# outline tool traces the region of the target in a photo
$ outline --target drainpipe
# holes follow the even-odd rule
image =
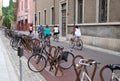
[[[74,0],[74,26],[75,28],[76,18],[76,0]]]
[[[54,1],[53,5],[54,3],[54,27],[55,25],[55,0]]]
[[[37,12],[37,7],[36,0],[35,1],[35,35],[37,30],[36,24],[37,20],[37,15],[36,10]]]

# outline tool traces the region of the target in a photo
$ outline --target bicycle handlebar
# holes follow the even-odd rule
[[[102,64],[100,62],[97,62],[97,61],[88,62],[89,61],[88,59],[81,59],[79,60],[79,64],[81,64],[81,65],[90,66],[94,64]],[[87,63],[88,62],[88,63]]]

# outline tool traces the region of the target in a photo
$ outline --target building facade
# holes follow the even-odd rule
[[[52,27],[55,25],[58,25],[60,30],[60,36],[65,37],[68,39],[70,34],[70,33],[75,25],[79,26],[81,30],[82,34],[82,37],[81,37],[84,43],[85,44],[100,47],[117,51],[120,51],[120,16],[119,12],[120,4],[119,6],[120,0],[36,0],[36,7],[37,25],[45,25],[47,24]]]
[[[35,0],[17,0],[17,6],[18,4],[17,9],[17,29],[20,30],[24,30],[24,31],[28,30],[29,25],[32,24],[33,24],[34,17],[33,19],[34,15],[34,7],[35,5],[34,4]]]
[[[4,0],[0,0],[0,27],[2,24],[2,4],[3,6],[2,1]]]

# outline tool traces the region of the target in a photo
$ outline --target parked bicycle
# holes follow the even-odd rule
[[[43,46],[39,49],[38,50],[40,51],[38,51],[28,59],[28,63],[27,63],[30,70],[36,72],[40,72],[44,70],[47,64],[48,61],[51,66],[52,66],[58,63],[59,61],[60,63],[60,67],[63,69],[67,69],[71,67],[72,67],[72,60],[74,56],[71,52],[67,51],[63,51],[64,48],[59,46],[57,48],[56,53],[53,58],[53,56],[51,56],[51,54],[46,51],[46,45],[44,44],[41,45]],[[52,68],[53,67],[49,68],[52,69]]]
[[[12,40],[11,38],[11,42],[10,42],[13,49],[17,51],[17,49],[20,45],[21,46],[29,50],[31,50],[33,46],[34,41],[33,43],[33,41],[37,39],[32,39],[32,38],[26,35],[15,35],[13,38]]]
[[[74,48],[76,46],[77,48],[78,46],[81,51],[83,48],[83,43],[82,39],[79,38],[81,37],[78,37],[74,40],[70,39],[69,42],[69,44],[70,48]]]
[[[105,69],[109,69],[112,73],[110,80],[111,81],[120,81],[120,64],[109,64],[104,66],[103,66],[101,70],[100,71],[100,75],[101,81],[105,81],[103,75],[103,71],[104,73]]]

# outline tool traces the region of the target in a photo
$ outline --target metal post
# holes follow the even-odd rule
[[[19,60],[20,70],[19,68],[20,74],[20,81],[22,81],[22,63],[21,58],[23,55],[23,48],[22,47],[18,47],[18,52]]]
[[[19,69],[20,73],[20,81],[22,81],[22,63],[21,58],[19,58],[20,70]]]

